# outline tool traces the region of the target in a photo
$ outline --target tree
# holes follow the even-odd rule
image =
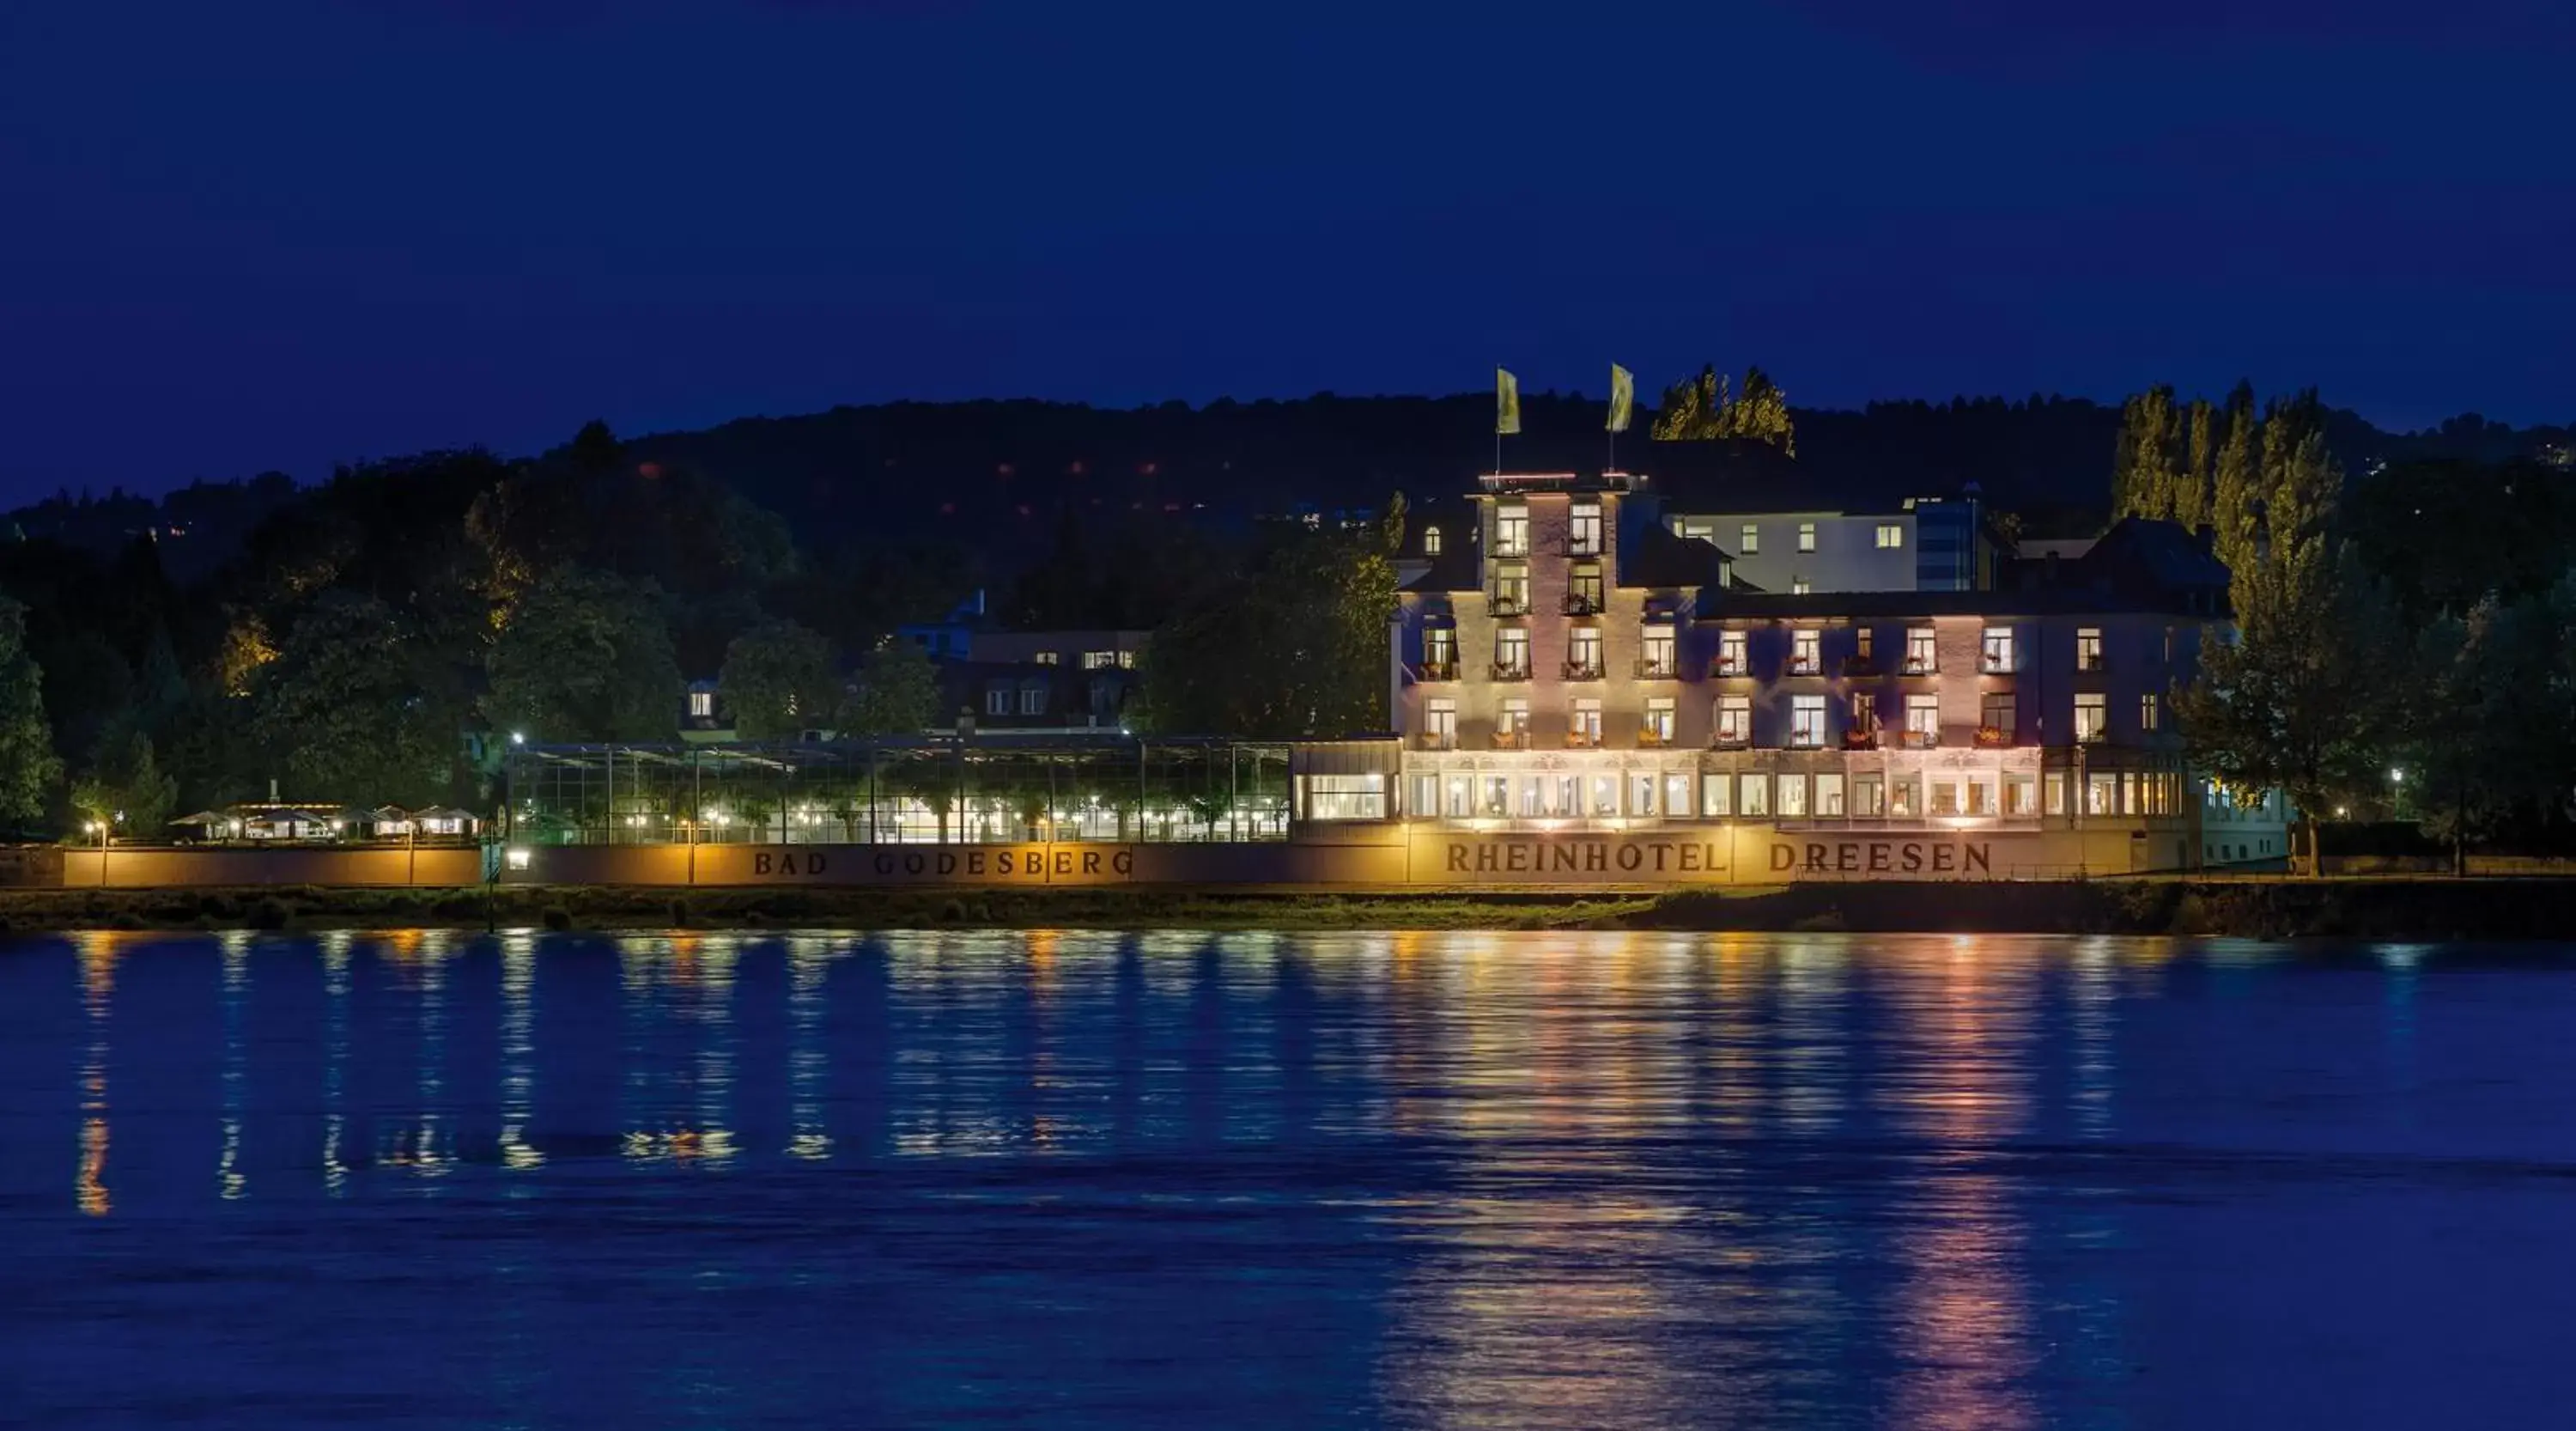
[[[328,592],[294,625],[276,659],[258,671],[247,723],[252,756],[270,776],[283,776],[298,797],[354,803],[427,804],[450,795],[464,702],[412,628],[381,602],[349,591]]]
[[[860,674],[854,696],[848,701],[840,728],[856,735],[917,735],[938,722],[941,716],[937,677],[926,651],[909,641],[890,638],[870,659]]]
[[[2179,453],[2180,436],[2173,408],[2174,390],[2168,385],[2158,385],[2125,401],[2112,486],[2112,518],[2141,517],[2156,520],[2170,520],[2174,515],[2176,489],[2179,485]]]
[[[770,739],[792,735],[806,726],[831,724],[843,702],[833,652],[825,637],[792,621],[767,621],[735,638],[728,646],[718,681],[739,733],[745,739]]]
[[[62,767],[45,714],[42,673],[27,651],[25,641],[25,608],[14,600],[0,596],[0,822],[24,829],[43,819],[54,787],[62,777]]]
[[[1697,377],[1666,388],[1651,436],[1658,441],[1698,441],[1746,439],[1779,447],[1785,455],[1795,456],[1794,423],[1783,391],[1758,365],[1747,368],[1741,398],[1729,398],[1729,380],[1709,365]]]
[[[2319,409],[2311,393],[2268,411],[2263,424],[2260,525],[2250,551],[2231,567],[2233,638],[2207,643],[2196,682],[2176,702],[2193,758],[2249,805],[2274,789],[2287,793],[2305,830],[2308,869],[2316,872],[2316,826],[2338,791],[2355,787],[2375,765],[2374,725],[2384,714],[2378,698],[2392,683],[2393,672],[2365,656],[2359,640],[2382,619],[2333,525],[2342,474],[2325,449]]]
[[[595,571],[569,567],[538,580],[495,640],[486,658],[487,691],[482,708],[495,726],[551,741],[668,739],[677,721],[683,683],[654,588]]]
[[[1382,522],[1364,530],[1280,531],[1258,569],[1159,629],[1140,660],[1140,690],[1133,717],[1148,728],[1169,733],[1220,733],[1269,738],[1337,736],[1388,729],[1388,628],[1395,606],[1394,553],[1401,538],[1405,505],[1399,493]]]
[[[70,798],[74,809],[86,817],[122,829],[128,837],[157,841],[165,837],[176,801],[177,781],[159,768],[151,740],[139,730],[129,728],[103,738],[98,758],[90,772],[74,785]]]

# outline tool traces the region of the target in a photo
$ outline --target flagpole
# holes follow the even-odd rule
[[[1502,458],[1503,436],[1499,402],[1499,375],[1498,378],[1498,404],[1495,424],[1495,457],[1492,471],[1496,476],[1500,475]],[[1496,367],[1498,375],[1503,371],[1497,362]]]

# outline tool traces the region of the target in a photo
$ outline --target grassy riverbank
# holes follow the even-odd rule
[[[673,890],[607,887],[478,889],[0,890],[0,930],[124,929],[544,928],[608,930],[694,928],[1177,928],[1311,930],[1404,929],[1586,929],[2232,935],[2249,937],[2566,938],[2576,929],[2576,880],[2333,879],[2322,881],[2141,879],[2092,882],[1802,885],[1766,890],[1570,895],[1541,891],[1371,893],[1118,889],[966,891],[850,888]]]

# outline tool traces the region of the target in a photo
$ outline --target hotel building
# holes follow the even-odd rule
[[[1972,558],[1908,587],[1761,591],[1700,519],[1667,516],[1638,477],[1614,473],[1487,476],[1466,529],[1415,531],[1392,649],[1394,711],[1404,750],[1394,804],[1406,822],[1498,837],[1655,830],[1756,835],[1771,874],[1988,874],[1997,877],[2182,869],[2277,860],[2287,853],[2280,800],[2243,811],[2187,768],[2169,705],[2189,680],[2206,630],[2225,621],[2227,573],[2196,537],[2169,523],[2122,521],[2076,561]],[[1822,551],[1825,513],[1760,517],[1762,543],[1775,531]],[[1918,510],[1893,543],[1871,531],[1868,552],[1899,552],[1924,532]],[[1944,513],[1945,548],[1973,554],[1988,538],[1955,531]],[[1729,878],[1754,877],[1745,854],[1727,854]]]

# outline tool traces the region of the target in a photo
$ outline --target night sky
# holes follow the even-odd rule
[[[8,0],[0,26],[0,499],[113,482],[143,489],[472,442],[533,451],[597,415],[630,432],[887,399],[1027,395],[1106,402],[1477,389],[1500,359],[1532,386],[1600,391],[1613,358],[1654,388],[1705,360],[1765,365],[1800,403],[2037,390],[2112,397],[2160,377],[2190,388],[2307,384],[2387,425],[2416,426],[2468,408],[2514,422],[2569,421],[2576,250],[2576,19],[2557,0],[2104,6],[2049,0],[1840,0],[1833,5],[822,0]]]

